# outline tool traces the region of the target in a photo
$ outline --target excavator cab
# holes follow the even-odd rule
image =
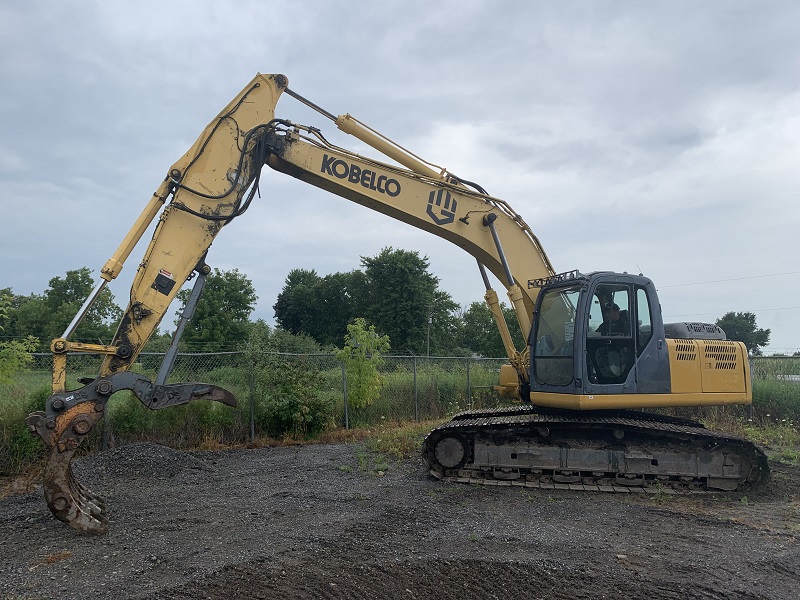
[[[574,271],[530,282],[531,287],[540,287],[530,339],[531,372],[530,376],[531,400],[535,405],[565,408],[587,408],[578,405],[597,398],[626,395],[670,393],[670,374],[668,353],[658,299],[653,283],[647,277],[607,272],[584,274]],[[645,396],[634,403],[638,406],[649,405]]]

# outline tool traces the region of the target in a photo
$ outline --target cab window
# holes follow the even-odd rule
[[[573,346],[574,344],[576,309],[581,292],[579,287],[548,290],[544,292],[539,308],[538,323],[533,348],[534,374],[538,382],[549,385],[567,385],[573,380],[574,372]]]
[[[652,323],[650,305],[645,288],[637,287],[636,293],[637,311],[637,353],[639,355],[652,337]]]
[[[634,338],[633,338],[631,302],[632,290],[627,284],[599,284],[594,290],[589,311],[589,320],[586,341],[587,362],[586,367],[589,381],[596,384],[621,384],[625,382],[633,366],[635,359]]]
[[[610,285],[599,285],[596,289],[590,309],[589,326],[588,331],[590,337],[631,337],[630,316],[630,289],[626,286]]]

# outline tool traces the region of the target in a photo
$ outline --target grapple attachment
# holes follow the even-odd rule
[[[117,391],[130,390],[147,407],[154,410],[187,403],[196,399],[209,399],[231,406],[236,406],[236,398],[225,389],[208,384],[190,383],[156,385],[144,376],[128,372],[124,372],[98,379],[78,390],[53,394],[47,401],[46,410],[32,413],[25,419],[31,432],[42,439],[50,453],[43,475],[44,494],[48,506],[56,518],[85,533],[104,534],[109,529],[103,500],[76,480],[71,463],[77,449],[103,415],[108,398]]]

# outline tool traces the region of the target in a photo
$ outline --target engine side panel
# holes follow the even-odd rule
[[[752,404],[752,385],[746,349],[743,343],[727,340],[667,339],[671,378],[671,389],[673,394],[734,394],[740,397],[740,404]],[[701,398],[700,404],[713,404]]]

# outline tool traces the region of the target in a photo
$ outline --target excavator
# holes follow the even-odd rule
[[[110,396],[125,389],[154,411],[204,398],[235,407],[236,398],[224,388],[204,383],[167,383],[180,336],[197,303],[210,268],[204,259],[219,230],[246,212],[257,193],[263,165],[452,242],[474,257],[486,288],[485,299],[494,317],[509,360],[501,370],[499,390],[522,400],[505,408],[464,411],[431,431],[423,442],[422,455],[429,472],[438,479],[470,483],[625,492],[651,488],[692,491],[744,491],[764,486],[770,471],[763,451],[745,439],[706,429],[701,424],[652,409],[752,403],[752,384],[745,345],[728,339],[718,326],[700,323],[663,323],[655,284],[644,276],[612,272],[556,272],[528,224],[506,202],[492,196],[479,185],[421,158],[348,114],[335,116],[289,88],[287,76],[257,74],[206,127],[191,148],[171,167],[116,251],[100,270],[100,280],[61,337],[52,341],[53,365],[52,393],[43,411],[33,412],[26,420],[31,432],[41,438],[50,452],[42,475],[45,500],[54,516],[85,533],[106,534],[109,523],[103,500],[75,478],[71,464],[78,447],[105,413]],[[132,282],[129,303],[110,344],[90,344],[69,340],[105,285],[117,277],[130,253],[156,218],[155,230]],[[184,283],[194,278],[193,288],[155,381],[129,370]],[[306,105],[382,155],[380,161],[329,143],[320,129],[275,117],[276,104],[284,94]],[[71,353],[100,353],[104,358],[97,377],[80,380],[81,388],[66,390],[67,357]],[[502,282],[527,346],[516,348],[488,274]]]

